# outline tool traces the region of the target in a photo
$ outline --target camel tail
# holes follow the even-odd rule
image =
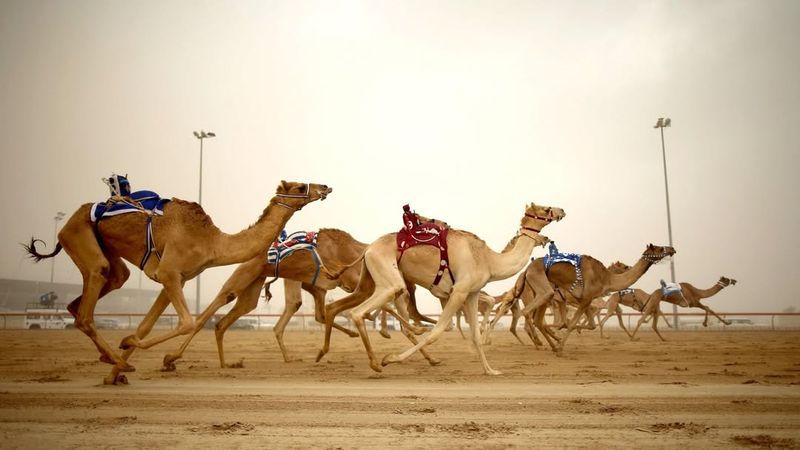
[[[345,266],[339,270],[335,271],[327,271],[329,276],[331,280],[337,280],[343,273],[357,264],[362,261],[365,255],[365,251],[355,260],[349,264]]]
[[[61,243],[57,241],[55,249],[52,253],[48,254],[41,254],[36,250],[35,246],[37,242],[41,242],[41,243],[46,245],[44,241],[32,237],[30,243],[31,244],[21,244],[25,249],[31,259],[32,258],[37,264],[40,260],[51,258],[57,255],[62,249]]]

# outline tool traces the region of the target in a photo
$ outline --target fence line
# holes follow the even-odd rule
[[[777,312],[719,312],[719,316],[734,322],[728,329],[793,329],[800,328],[800,312],[793,313]],[[277,313],[257,313],[244,315],[239,319],[237,328],[254,329],[270,329],[281,315]],[[101,318],[113,319],[111,328],[134,329],[146,315],[145,313],[95,313],[95,318],[98,323]],[[28,313],[22,312],[0,312],[0,329],[23,329],[27,328],[25,319]],[[313,313],[301,313],[297,312],[287,327],[304,329],[315,328],[321,326],[315,321]],[[178,315],[174,313],[165,313],[160,316],[156,326],[174,328],[178,321]],[[715,323],[708,328],[699,327],[700,322],[686,322],[680,321],[680,329],[726,329]],[[680,313],[662,312],[663,316],[683,318],[705,317],[705,313]],[[628,328],[635,324],[642,315],[637,312],[626,312],[621,314],[626,319]],[[749,318],[769,318],[769,324],[752,322]],[[426,316],[439,319],[441,313],[431,313]],[[616,321],[608,321],[606,326],[616,327]],[[393,318],[389,318],[391,325],[396,329],[397,325]],[[506,314],[501,320],[511,319],[511,314]],[[343,315],[341,320],[347,320]],[[547,315],[552,318],[552,313]]]

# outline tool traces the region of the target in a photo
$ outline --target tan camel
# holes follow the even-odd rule
[[[472,332],[473,342],[476,347],[486,374],[497,374],[501,373],[490,367],[483,351],[477,319],[478,293],[488,282],[507,278],[518,272],[529,258],[535,246],[544,245],[548,239],[540,234],[542,228],[554,221],[561,220],[565,215],[562,209],[531,204],[526,207],[519,231],[501,253],[493,252],[481,239],[469,232],[451,229],[447,237],[450,264],[449,269],[454,281],[447,276],[443,277],[438,285],[432,285],[441,261],[440,248],[424,245],[419,245],[406,250],[402,259],[398,262],[399,253],[396,241],[396,233],[387,234],[370,244],[364,254],[361,280],[355,292],[333,303],[327,305],[325,314],[326,330],[324,345],[317,358],[318,362],[329,350],[331,325],[337,314],[347,309],[353,308],[349,313],[360,333],[373,370],[382,371],[381,366],[403,361],[426,345],[435,341],[445,329],[456,312],[467,304],[466,316]],[[405,293],[405,279],[429,290],[437,298],[446,298],[447,302],[438,323],[412,347],[399,355],[387,355],[380,364],[374,355],[364,323],[364,316]]]
[[[135,213],[117,215],[105,218],[94,224],[89,217],[92,204],[83,204],[65,224],[58,236],[58,242],[54,252],[48,255],[40,255],[35,248],[36,239],[26,249],[36,261],[55,256],[63,248],[81,271],[84,282],[82,294],[69,305],[68,309],[75,317],[75,326],[92,339],[101,355],[101,361],[114,365],[111,373],[104,381],[108,384],[127,381],[122,377],[118,378],[119,372],[130,372],[136,370],[126,362],[135,348],[148,348],[174,337],[191,333],[194,329],[194,323],[182,291],[184,284],[207,268],[246,261],[266,252],[267,247],[277,236],[291,216],[306,204],[326,197],[333,190],[324,185],[282,181],[268,205],[255,224],[237,234],[229,235],[218,229],[198,204],[174,198],[163,207],[163,216]],[[151,250],[154,256],[143,261],[143,271],[150,278],[162,284],[163,288],[134,335],[124,338],[120,345],[124,351],[121,356],[98,334],[94,322],[94,312],[97,301],[109,292],[122,286],[130,274],[122,259],[138,265]],[[180,317],[178,327],[164,334],[144,340],[161,314],[170,303]],[[147,246],[148,224],[152,222],[152,246]]]
[[[617,317],[620,326],[626,333],[629,337],[633,337],[624,324],[622,317],[622,310],[620,305],[629,307],[641,313],[644,309],[650,294],[640,289],[626,289],[611,294],[601,307],[599,313],[602,313],[602,309],[606,309],[607,313],[599,322],[601,337],[604,337],[603,331],[605,323],[613,316]],[[667,326],[671,327],[668,320],[664,317],[662,312],[658,308],[657,313],[663,319]]]
[[[215,334],[221,367],[231,367],[225,364],[223,340],[225,332],[239,318],[255,309],[258,304],[259,295],[267,277],[274,277],[276,273],[285,280],[285,307],[273,330],[285,361],[292,362],[283,340],[285,328],[302,304],[301,287],[313,296],[315,309],[315,320],[323,322],[324,305],[327,292],[338,287],[348,292],[354,291],[360,276],[360,266],[345,269],[334,281],[327,274],[327,270],[338,271],[360,257],[367,245],[358,241],[345,231],[329,228],[323,228],[318,231],[316,249],[321,266],[327,269],[322,272],[310,251],[296,251],[279,262],[277,272],[275,264],[268,263],[265,251],[238,266],[222,287],[214,299],[196,320],[195,328],[175,353],[165,355],[163,362],[165,371],[175,370],[175,360],[180,359],[194,336],[221,307],[235,300],[233,308],[215,324]],[[355,338],[359,335],[335,323],[335,328]],[[271,297],[268,285],[265,289],[268,302]]]
[[[525,272],[525,279],[522,297],[525,307],[522,312],[525,316],[534,313],[533,322],[536,327],[543,335],[555,353],[561,355],[565,343],[577,322],[593,299],[604,296],[609,292],[624,289],[636,282],[653,264],[668,256],[674,255],[675,251],[672,247],[649,244],[646,248],[638,262],[628,270],[619,274],[612,273],[602,263],[588,255],[581,255],[581,265],[582,281],[577,279],[576,268],[568,262],[556,262],[546,271],[543,258],[538,258],[530,263]],[[580,307],[568,325],[565,335],[559,339],[544,323],[544,316],[547,305],[554,297],[556,288],[575,297]]]
[[[711,313],[726,325],[730,325],[730,322],[721,317],[710,308],[700,302],[701,299],[708,298],[715,295],[727,286],[736,284],[737,280],[724,277],[720,277],[719,281],[712,287],[708,289],[700,289],[695,287],[689,283],[684,282],[680,283],[682,296],[674,293],[664,298],[661,287],[651,293],[643,308],[642,315],[638,322],[630,338],[634,338],[640,326],[655,315],[652,325],[654,330],[662,341],[666,341],[657,328],[657,320],[660,309],[660,303],[663,301],[685,307],[691,307],[700,308],[705,311],[705,316],[703,326],[707,326],[708,316]]]

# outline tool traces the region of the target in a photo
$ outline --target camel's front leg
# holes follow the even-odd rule
[[[465,304],[465,312],[472,336],[473,343],[478,353],[485,372],[488,375],[501,375],[501,372],[490,367],[484,351],[481,337],[480,326],[478,322],[477,311],[478,313],[478,293],[474,292],[467,296]]]
[[[728,321],[721,317],[714,311],[710,308],[705,305],[699,303],[699,307],[706,311],[706,318],[710,312],[712,314],[716,317],[723,323],[726,325],[730,325],[732,322]]]
[[[401,303],[396,300],[399,312],[394,310],[389,304],[383,306],[384,311],[394,316],[397,320],[401,322],[401,331],[412,344],[416,345],[418,342],[416,339],[414,332],[414,326],[410,324],[406,317],[408,317],[408,312],[399,304]],[[423,348],[421,348],[420,352],[432,366],[440,364],[441,360],[432,356]]]
[[[453,316],[464,304],[466,297],[466,293],[459,291],[455,286],[449,298],[445,305],[439,320],[430,332],[422,336],[421,340],[415,345],[401,354],[391,354],[387,355],[383,358],[382,365],[389,365],[387,364],[402,362],[418,350],[424,346],[434,342],[444,332]]]
[[[364,323],[366,315],[372,311],[377,310],[387,303],[395,299],[404,292],[404,287],[390,284],[389,285],[377,286],[372,296],[364,302],[351,310],[350,315],[360,334],[369,359],[369,364],[371,368],[377,372],[381,372],[382,368],[376,358]]]
[[[184,282],[178,272],[170,270],[163,270],[164,261],[157,271],[157,277],[161,282],[168,297],[175,310],[178,315],[179,321],[178,325],[175,329],[161,335],[143,340],[141,340],[136,334],[125,337],[120,344],[120,348],[125,349],[132,347],[146,349],[180,335],[186,335],[192,333],[194,329],[194,320],[190,313],[184,296],[182,290]],[[152,314],[152,309],[148,314]]]
[[[137,328],[135,336],[140,340],[149,334],[158,319],[169,304],[169,297],[163,288],[148,312]],[[127,384],[127,380],[124,375],[120,375],[120,367],[114,366],[109,374],[104,379],[104,384]],[[122,358],[126,362],[137,347],[132,346],[122,351]]]

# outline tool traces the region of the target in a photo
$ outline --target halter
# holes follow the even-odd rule
[[[293,198],[310,199],[310,185],[306,182],[306,194],[290,194],[276,193],[274,197],[285,198]],[[276,204],[283,207],[297,211],[301,210],[305,204],[301,205],[302,206],[297,207],[283,203],[279,201],[275,201]]]
[[[666,253],[661,253],[657,255],[651,255],[646,253],[642,253],[642,258],[651,263],[656,263],[668,256],[670,256]]]
[[[722,288],[724,288],[731,284],[729,283],[731,282],[726,283],[721,280],[716,283],[716,284]]]
[[[544,221],[546,223],[538,229],[522,226],[523,229],[533,231],[540,234],[542,228],[553,221],[555,218],[552,213],[552,209],[548,209],[548,216],[545,217],[534,214],[525,213],[525,217],[529,217],[535,219]]]

